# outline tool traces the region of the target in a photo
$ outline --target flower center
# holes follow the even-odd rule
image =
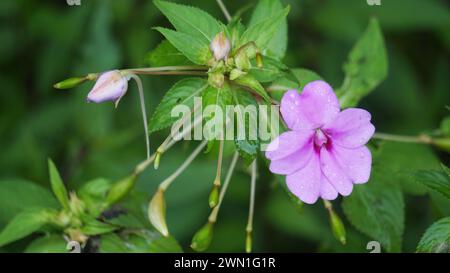
[[[326,144],[328,141],[328,137],[319,129],[317,129],[314,136],[314,142],[315,146],[319,148]]]

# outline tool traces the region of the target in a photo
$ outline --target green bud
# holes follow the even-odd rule
[[[330,211],[329,209],[330,220],[332,231],[335,238],[345,245],[346,243],[346,234],[345,227],[342,221],[338,215],[331,209]]]
[[[53,85],[54,88],[59,89],[69,89],[74,87],[82,83],[87,80],[87,77],[72,77],[57,83]]]
[[[126,196],[131,190],[134,186],[137,178],[137,174],[133,174],[113,184],[106,197],[106,206],[109,207],[109,206],[118,202]]]
[[[70,199],[69,200],[69,207],[71,212],[75,215],[80,215],[84,212],[85,208],[84,202],[80,200],[77,196],[75,192],[70,192],[69,195]]]
[[[249,69],[250,69],[251,65],[250,61],[246,53],[242,51],[241,52],[237,52],[239,53],[235,56],[235,62],[236,66],[239,70],[243,70],[245,71]]]
[[[160,161],[162,154],[161,152],[157,151],[155,157],[154,165],[154,169],[157,170],[159,167]]]
[[[245,250],[246,248],[246,253],[251,253],[252,251],[252,232],[247,232],[246,239],[246,245]]]
[[[212,86],[216,88],[222,88],[224,84],[225,79],[223,74],[218,72],[213,72],[208,74],[208,83]]]
[[[212,240],[213,232],[213,222],[209,222],[203,226],[194,236],[192,240],[191,247],[193,250],[198,251],[202,251],[206,250],[209,246]]]
[[[210,208],[215,208],[213,207],[217,206],[219,198],[219,186],[215,184],[214,184],[213,188],[210,193],[209,198],[209,204]]]
[[[164,196],[164,192],[162,189],[158,189],[158,190],[153,197],[149,204],[148,212],[148,216],[151,223],[162,235],[166,237],[169,236],[169,232],[167,226],[165,218],[166,214],[166,205]]]
[[[450,137],[450,116],[449,116],[445,118],[444,118],[441,123],[440,128],[443,134],[446,136]]]
[[[263,68],[263,64],[262,55],[259,53],[257,53],[256,56],[256,61],[258,68]]]
[[[230,79],[230,80],[234,80],[242,76],[247,74],[247,73],[242,71],[238,69],[233,69],[232,71],[231,69],[230,76],[229,75]]]
[[[52,223],[62,228],[68,227],[71,222],[71,217],[70,212],[66,211],[67,210],[63,210],[56,214],[52,217],[51,216]]]
[[[436,147],[442,150],[450,153],[450,138],[437,138],[432,140],[432,144]]]
[[[249,59],[252,59],[253,58],[258,54],[259,50],[256,46],[256,44],[252,43],[250,45],[245,48],[245,52]]]
[[[69,237],[71,241],[76,241],[83,245],[86,243],[89,238],[85,235],[78,229],[67,229],[65,232]]]

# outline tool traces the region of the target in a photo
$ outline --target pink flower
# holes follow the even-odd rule
[[[270,169],[273,173],[286,175],[286,182],[290,191],[301,199],[304,203],[313,204],[320,197],[326,200],[335,200],[339,194],[347,196],[352,192],[353,184],[359,184],[366,183],[369,179],[371,168],[371,153],[365,145],[374,134],[375,128],[371,123],[371,114],[365,110],[356,108],[349,108],[341,111],[338,100],[331,87],[325,81],[315,81],[306,85],[300,95],[296,90],[288,90],[282,98],[280,110],[283,118],[290,131],[283,133],[270,144],[266,152],[266,157],[271,160]]]
[[[230,41],[226,36],[224,32],[220,32],[215,36],[210,45],[210,48],[213,53],[214,57],[216,61],[223,60],[227,58],[229,53],[231,49],[231,45]]]
[[[111,70],[113,71],[108,71],[100,75],[91,91],[89,93],[87,97],[87,102],[92,102],[99,103],[107,101],[113,101],[117,105],[123,95],[127,92],[128,84],[128,79],[118,70]]]

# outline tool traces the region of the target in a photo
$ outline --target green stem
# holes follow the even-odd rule
[[[187,168],[201,151],[204,148],[208,142],[207,140],[204,140],[192,153],[178,169],[162,182],[161,183],[159,187],[162,191],[165,191],[176,178]]]
[[[144,72],[132,71],[134,74],[149,75],[192,75],[201,76],[206,75],[206,71],[160,71],[150,72],[152,71],[147,72],[143,71]]]
[[[213,209],[208,219],[209,222],[214,223],[216,222],[218,213],[224,197],[226,192],[232,176],[238,159],[239,158],[239,154],[240,153],[236,152],[234,154],[229,168],[222,188],[219,195],[219,199],[218,203]]]
[[[257,162],[255,158],[251,166],[251,182],[250,197],[249,212],[247,225],[246,230],[246,252],[250,254],[252,247],[252,242],[253,222],[254,210],[255,196],[256,186],[257,166]]]
[[[139,72],[154,72],[173,71],[206,71],[208,68],[204,66],[164,66],[160,67],[150,67],[136,68],[132,68],[121,70],[124,71],[130,71],[134,73]]]
[[[224,15],[228,22],[230,22],[232,18],[231,18],[230,14],[227,9],[223,2],[221,1],[223,0],[216,0],[219,6],[224,14]]]
[[[146,148],[147,159],[150,158],[150,142],[148,126],[147,117],[146,111],[144,94],[143,89],[143,85],[141,80],[137,75],[133,74],[129,74],[129,77],[135,80],[136,83],[138,88],[140,101],[144,127],[146,142]]]
[[[410,136],[398,135],[382,133],[375,133],[373,136],[374,139],[379,139],[383,140],[399,142],[412,143],[430,144],[432,143],[432,139],[428,136],[423,134],[422,135],[414,136]]]
[[[161,151],[157,151],[162,149],[164,152],[170,149],[170,148],[178,141],[173,138],[171,134],[168,135],[168,136],[155,153],[154,153],[148,158],[140,163],[135,167],[134,174],[138,175],[141,173],[149,166],[153,163],[156,157],[156,155]],[[202,120],[201,118],[197,120],[192,125],[182,131],[178,136],[179,139],[181,139],[191,132],[192,128],[196,127]]]

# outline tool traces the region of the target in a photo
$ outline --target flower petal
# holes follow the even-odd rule
[[[312,204],[316,202],[320,194],[321,181],[322,177],[322,173],[320,169],[319,157],[315,154],[309,161],[304,168],[294,173],[287,176],[286,181],[288,187],[291,192],[301,199],[304,203]]]
[[[312,129],[309,125],[309,122],[305,118],[301,111],[300,106],[300,94],[295,90],[288,90],[283,96],[280,103],[280,111],[285,122],[289,129],[293,130],[297,129],[302,128],[301,124],[304,124],[303,128]]]
[[[286,175],[291,174],[303,168],[309,161],[314,151],[312,142],[312,138],[304,147],[297,151],[283,158],[276,160],[271,161],[269,168],[272,173],[281,174]]]
[[[371,169],[372,158],[370,150],[367,147],[363,146],[353,149],[349,149],[334,145],[333,149],[333,153],[338,163],[346,174],[351,180],[353,183],[358,184],[366,183],[369,180]]]
[[[322,182],[320,190],[320,197],[326,200],[333,200],[337,198],[338,194],[337,190],[331,184],[325,176],[322,176]]]
[[[305,145],[309,140],[310,142],[314,132],[311,130],[303,130],[299,131],[289,131],[285,132],[280,135],[269,144],[266,151],[266,157],[271,160],[277,160],[287,156],[297,151]]]
[[[337,115],[336,119],[323,127],[324,131],[332,138],[333,142],[343,147],[350,148],[356,148],[364,145],[368,142],[375,132],[375,127],[370,123],[371,117],[369,112],[363,109],[355,108],[350,108],[341,112]]]
[[[347,196],[351,193],[353,188],[353,184],[350,179],[339,165],[334,157],[335,155],[326,148],[322,148],[320,152],[320,158],[321,168],[323,173],[328,180],[341,195]]]
[[[290,90],[285,93],[282,99],[280,109],[284,120],[289,128],[293,130],[308,129],[316,129],[326,124],[335,119],[340,110],[338,99],[330,85],[323,81],[319,80],[308,83],[304,88],[300,96],[295,90]]]
[[[323,81],[313,81],[305,86],[301,94],[300,103],[300,108],[304,117],[308,121],[310,128],[316,129],[326,124],[335,119],[340,110],[339,102],[333,90],[330,85]],[[302,125],[300,124],[297,126],[302,127]]]
[[[128,82],[126,78],[117,70],[113,70],[104,73],[100,75],[94,86],[87,96],[87,101],[92,102],[99,103],[107,101],[116,101],[122,97],[126,93],[128,86]]]

